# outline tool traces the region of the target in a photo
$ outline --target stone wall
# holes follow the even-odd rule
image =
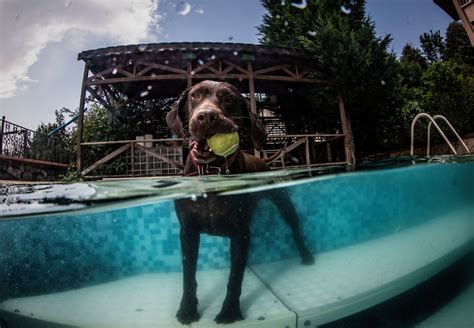
[[[69,165],[44,161],[20,158],[10,156],[0,155],[0,180],[13,180],[36,181],[50,181],[57,180],[60,175],[66,172],[68,166]]]

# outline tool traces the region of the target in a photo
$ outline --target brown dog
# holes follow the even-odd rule
[[[221,310],[215,319],[218,323],[228,323],[243,319],[240,309],[240,298],[242,282],[247,261],[250,238],[249,225],[253,209],[260,197],[268,198],[278,207],[283,217],[292,230],[294,239],[302,260],[303,264],[314,264],[314,257],[306,246],[300,231],[297,214],[285,189],[272,189],[262,193],[243,194],[231,196],[220,196],[212,193],[194,200],[188,199],[175,200],[177,215],[181,225],[180,236],[182,251],[183,275],[183,296],[176,316],[181,323],[188,324],[199,319],[197,308],[198,301],[196,295],[197,284],[195,279],[199,247],[200,233],[230,237],[231,270],[227,288],[227,293]],[[265,139],[266,134],[262,125],[254,114],[250,112],[247,102],[234,86],[223,82],[203,81],[183,92],[175,105],[166,118],[169,127],[180,137],[185,137],[189,133],[190,151],[185,164],[184,176],[220,173],[234,174],[266,171],[270,169],[265,162],[256,157],[243,152],[240,148],[226,158],[216,156],[207,145],[207,139],[216,133],[239,131],[242,139],[249,139],[255,148],[260,149]],[[245,129],[250,125],[250,131]]]

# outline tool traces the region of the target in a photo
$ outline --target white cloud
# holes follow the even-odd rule
[[[1,0],[0,5],[0,38],[2,45],[0,52],[0,98],[14,97],[23,87],[25,82],[34,82],[28,76],[28,70],[38,59],[43,49],[53,42],[61,42],[66,34],[77,37],[77,43],[82,43],[84,39],[101,37],[119,44],[127,44],[145,42],[149,42],[158,24],[158,18],[156,14],[159,0],[135,0],[127,1],[105,0],[50,0],[46,1],[30,0]]]

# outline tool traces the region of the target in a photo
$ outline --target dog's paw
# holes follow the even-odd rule
[[[301,256],[301,260],[303,265],[313,265],[315,262],[315,257],[310,253],[308,253]]]
[[[184,325],[187,325],[200,319],[200,317],[198,313],[196,308],[190,309],[192,308],[181,307],[180,308],[176,314],[176,316],[179,322]]]
[[[214,320],[218,323],[231,323],[236,321],[243,320],[243,317],[241,313],[239,305],[234,307],[227,308],[225,309],[223,308],[219,314],[218,314]]]

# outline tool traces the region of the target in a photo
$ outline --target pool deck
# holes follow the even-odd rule
[[[472,249],[473,230],[472,211],[465,211],[451,214],[387,236],[333,251],[318,254],[316,264],[312,266],[299,265],[299,259],[295,259],[249,266],[245,276],[241,301],[243,314],[246,319],[224,327],[282,327],[316,327],[366,309],[413,287],[447,267]],[[10,327],[33,327],[19,322],[33,319],[57,323],[40,325],[38,320],[34,327],[63,327],[67,326],[100,327],[184,327],[173,317],[178,307],[182,283],[181,273],[148,273],[96,286],[47,295],[9,299],[0,304],[0,316],[5,314],[17,317]],[[229,270],[198,271],[198,289],[200,320],[191,327],[223,327],[212,320],[219,311],[224,297]],[[474,290],[473,285],[460,296],[460,300],[421,323],[418,327],[436,327],[453,313],[473,324],[472,306]]]

